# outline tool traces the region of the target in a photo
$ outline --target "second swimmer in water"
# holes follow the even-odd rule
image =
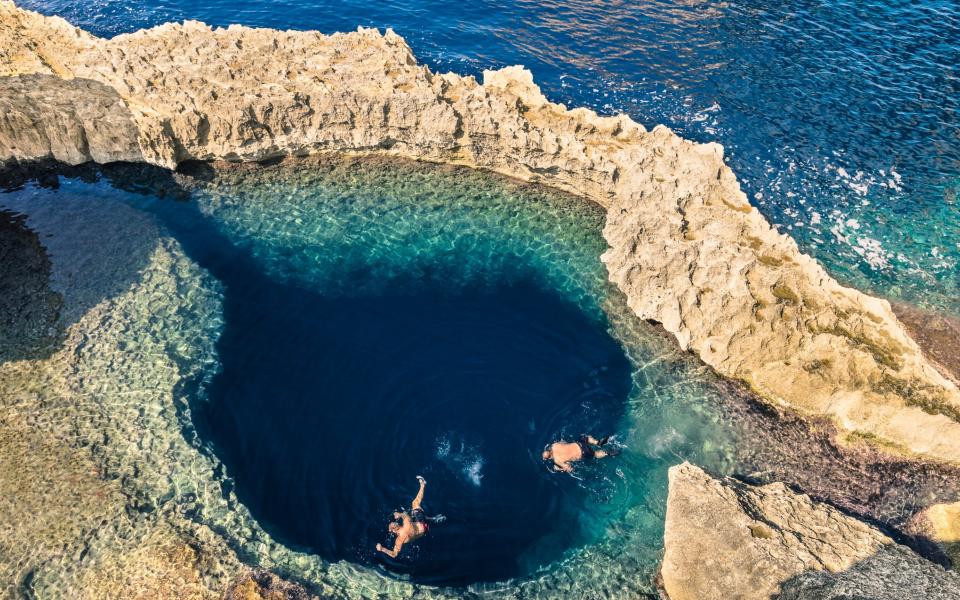
[[[557,441],[550,444],[546,447],[542,455],[543,460],[552,461],[554,469],[568,473],[573,471],[572,463],[583,460],[598,459],[617,454],[601,448],[609,441],[609,435],[598,440],[591,435],[583,434],[576,441],[572,442]]]

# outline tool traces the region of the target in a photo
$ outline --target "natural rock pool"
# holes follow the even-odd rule
[[[597,513],[591,487],[551,475],[539,459],[539,449],[550,441],[588,431],[617,433],[630,389],[630,365],[600,312],[580,309],[576,293],[550,280],[563,258],[588,265],[571,245],[557,247],[550,239],[591,214],[571,204],[541,198],[542,210],[571,209],[566,223],[477,184],[455,192],[467,201],[454,209],[445,206],[444,191],[429,185],[445,183],[421,174],[410,182],[392,180],[379,189],[336,180],[345,175],[315,173],[295,182],[255,179],[208,200],[209,218],[176,202],[156,207],[190,257],[224,284],[224,327],[216,348],[221,366],[204,401],[196,403],[196,421],[235,481],[237,496],[278,540],[329,559],[377,564],[435,585],[513,578],[548,563],[595,536],[581,527],[581,513]],[[424,507],[447,518],[394,561],[374,552],[392,512],[410,504],[420,473],[430,481]],[[590,475],[616,480],[615,468],[604,465]]]
[[[41,414],[50,439],[65,439],[57,463],[22,466],[21,481],[48,482],[19,495],[5,540],[44,540],[42,547],[18,550],[32,556],[53,545],[84,547],[81,560],[61,556],[31,576],[30,586],[63,595],[81,586],[90,572],[120,573],[145,560],[134,552],[189,530],[221,565],[204,565],[210,576],[230,570],[229,553],[330,595],[407,585],[403,580],[484,591],[516,588],[531,593],[650,593],[661,552],[667,468],[683,459],[757,480],[786,480],[859,514],[898,526],[915,503],[949,495],[954,485],[938,472],[834,447],[826,424],[809,424],[757,406],[738,386],[722,381],[629,310],[601,265],[603,211],[587,201],[466,169],[380,159],[313,158],[270,165],[188,165],[180,175],[118,166],[25,184],[0,197],[5,227],[16,229],[20,245],[3,260],[31,256],[19,319],[25,351],[0,365],[0,387],[19,403],[8,426]],[[429,480],[424,507],[447,518],[394,561],[374,553],[391,512],[410,503],[419,473]],[[548,473],[538,458],[544,443],[585,431],[614,435],[623,455],[584,467],[575,478]],[[16,518],[36,501],[57,524],[43,536],[28,528],[45,524]],[[96,525],[105,505],[129,518]],[[49,493],[63,493],[62,512],[51,509]],[[229,551],[207,540],[213,531]]]

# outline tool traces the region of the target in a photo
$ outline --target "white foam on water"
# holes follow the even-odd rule
[[[451,443],[449,439],[445,436],[441,436],[437,441],[436,450],[436,454],[437,458],[442,459],[446,458],[449,454],[451,449]]]
[[[656,457],[660,456],[685,442],[685,437],[674,428],[670,427],[660,431],[650,438],[648,442],[648,455]]]
[[[467,482],[479,488],[484,475],[482,471],[485,461],[478,448],[467,443],[461,437],[454,433],[447,433],[438,437],[436,443],[436,457],[447,466],[464,477]]]
[[[463,473],[465,474],[469,481],[478,487],[481,485],[481,481],[484,475],[481,472],[484,462],[482,457],[478,457],[471,463],[463,469]]]

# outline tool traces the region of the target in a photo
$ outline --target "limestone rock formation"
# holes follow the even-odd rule
[[[330,152],[380,153],[473,166],[576,193],[608,208],[605,236],[611,248],[603,255],[611,279],[624,291],[635,314],[659,323],[721,374],[747,382],[759,395],[807,414],[830,415],[852,438],[872,440],[889,449],[957,463],[960,459],[960,390],[931,365],[897,320],[887,302],[839,285],[789,237],[776,232],[746,200],[718,145],[689,143],[662,126],[648,131],[625,115],[606,117],[546,101],[529,72],[517,66],[484,73],[483,84],[470,77],[434,73],[418,63],[401,36],[367,29],[336,35],[239,27],[213,29],[199,22],[169,24],[106,40],[0,0],[0,99],[9,116],[0,124],[0,159],[56,158],[66,162],[140,159],[170,168],[187,159],[257,160],[287,154]]]
[[[64,80],[52,75],[31,74],[19,76],[0,77],[0,154],[4,159],[27,160],[40,158],[51,159],[70,164],[79,164],[91,160],[101,163],[121,161],[136,162],[142,159],[136,139],[137,129],[125,105],[114,89],[96,81],[81,79]]]
[[[662,585],[671,600],[768,599],[772,597],[814,599],[826,598],[901,599],[907,598],[960,599],[960,576],[926,560],[869,525],[791,491],[780,483],[756,487],[730,479],[715,479],[697,467],[686,463],[671,468],[665,530],[665,554],[661,569]]]

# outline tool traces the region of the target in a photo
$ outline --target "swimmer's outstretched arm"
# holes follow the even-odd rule
[[[395,542],[392,550],[388,549],[384,547],[379,543],[376,545],[376,549],[392,558],[396,558],[400,551],[405,541],[398,536]]]

